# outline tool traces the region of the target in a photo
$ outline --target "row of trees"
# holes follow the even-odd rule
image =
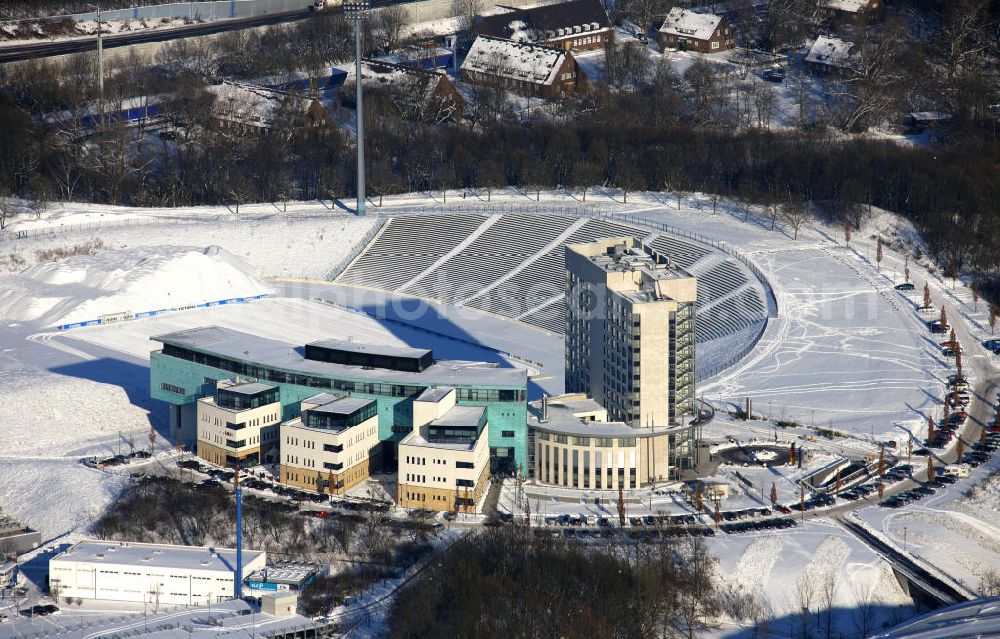
[[[404,191],[535,186],[577,188],[605,185],[628,191],[706,191],[765,205],[775,218],[796,219],[805,201],[832,218],[850,221],[858,230],[870,204],[899,212],[910,218],[929,240],[932,252],[943,264],[978,270],[988,281],[1000,275],[1000,222],[994,208],[1000,187],[994,178],[1000,165],[1000,141],[985,138],[929,149],[872,139],[846,139],[820,132],[770,131],[725,131],[693,127],[664,118],[665,103],[644,92],[602,100],[592,94],[581,98],[576,122],[555,122],[544,118],[515,124],[501,119],[472,128],[461,124],[425,126],[386,117],[370,128],[367,151],[370,192],[374,195]],[[170,107],[185,123],[170,146],[118,124],[87,136],[72,127],[77,118],[68,116],[66,129],[38,125],[10,100],[0,100],[0,117],[12,125],[0,129],[0,189],[32,199],[77,199],[144,205],[183,205],[353,196],[354,172],[351,142],[337,129],[313,129],[260,138],[240,138],[209,127],[210,104],[197,82],[181,83]]]

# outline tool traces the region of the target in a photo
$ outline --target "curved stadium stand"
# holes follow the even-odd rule
[[[647,239],[647,244],[699,278],[696,337],[699,344],[732,335],[767,319],[768,309],[764,287],[742,263],[720,249],[664,233],[604,220],[554,214],[507,213],[490,215],[470,214],[428,214],[393,216],[357,258],[338,276],[336,281],[413,295],[499,314],[561,335],[564,329],[564,245],[624,234]]]

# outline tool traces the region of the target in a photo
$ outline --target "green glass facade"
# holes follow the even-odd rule
[[[161,351],[153,351],[150,360],[150,385],[152,398],[178,407],[176,413],[186,426],[193,418],[195,404],[198,399],[215,394],[215,381],[239,377],[241,381],[257,381],[278,386],[282,409],[282,421],[298,416],[301,401],[322,392],[333,392],[376,401],[379,418],[379,436],[382,441],[398,443],[412,428],[412,400],[431,385],[452,386],[457,390],[459,405],[485,406],[490,427],[489,443],[496,470],[527,469],[527,428],[526,385],[502,386],[476,384],[474,371],[468,372],[469,384],[399,384],[391,382],[394,371],[386,370],[386,382],[374,382],[369,374],[366,378],[335,377],[273,367],[178,348],[169,344]]]

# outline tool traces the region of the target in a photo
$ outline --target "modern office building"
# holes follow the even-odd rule
[[[695,466],[696,436],[693,426],[685,430],[695,413],[695,304],[697,297],[697,279],[633,237],[611,237],[565,247],[567,313],[565,386],[567,393],[584,393],[608,410],[608,418],[635,428],[673,428],[670,456],[684,469]]]
[[[203,605],[233,598],[236,557],[236,550],[174,545],[88,540],[77,543],[49,561],[49,588],[56,588],[61,596],[146,603],[154,605]],[[266,565],[266,552],[243,549],[243,579]]]
[[[341,494],[369,476],[372,468],[379,465],[379,451],[380,447],[377,406],[374,400],[327,393],[321,393],[301,401],[301,415],[280,425],[280,453],[279,482],[307,490],[335,495]]]
[[[536,483],[588,490],[629,490],[670,479],[677,460],[671,460],[670,438],[680,429],[668,427],[635,427],[619,421],[608,421],[607,411],[597,402],[581,393],[544,398],[529,405],[529,437],[533,444],[533,476]]]
[[[216,392],[217,381],[237,376],[243,381],[277,386],[282,422],[298,417],[302,400],[327,392],[376,402],[379,439],[391,445],[383,446],[382,457],[389,469],[395,466],[397,443],[413,430],[413,403],[428,388],[447,385],[455,389],[457,406],[482,407],[490,424],[488,443],[493,469],[505,473],[526,465],[527,448],[526,373],[524,369],[499,367],[493,363],[434,360],[431,351],[357,344],[352,342],[317,342],[303,347],[226,328],[207,326],[153,337],[163,348],[150,354],[151,397],[170,404],[170,435],[176,442],[194,446],[197,436],[197,404],[199,399]]]
[[[197,456],[219,466],[244,468],[257,465],[267,460],[276,458],[281,407],[279,400],[279,391],[276,386],[254,382],[241,383],[231,380],[219,380],[213,395],[199,399],[197,403]]]
[[[490,429],[485,408],[474,406],[458,406],[456,389],[451,387],[428,388],[413,403],[414,428],[399,444],[399,468],[397,482],[397,503],[402,507],[446,511],[474,512],[479,500],[489,485],[490,457],[488,442]]]

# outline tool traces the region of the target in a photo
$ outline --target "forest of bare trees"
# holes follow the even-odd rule
[[[723,608],[714,575],[715,563],[700,540],[655,544],[626,544],[616,549],[571,543],[521,527],[486,528],[453,546],[397,595],[392,609],[390,636],[398,639],[427,636],[460,638],[506,636],[529,637],[561,637],[566,639],[690,637],[712,625]]]

